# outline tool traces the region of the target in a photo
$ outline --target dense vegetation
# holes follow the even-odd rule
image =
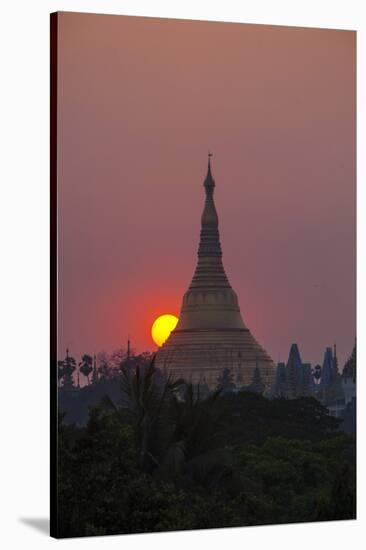
[[[355,518],[355,455],[354,440],[338,431],[338,421],[329,416],[321,404],[312,398],[268,400],[258,394],[247,392],[222,394],[218,391],[203,400],[191,386],[168,380],[158,384],[155,370],[152,366],[143,370],[137,369],[123,371],[122,391],[129,403],[129,407],[119,408],[108,397],[98,406],[91,409],[87,426],[81,427],[64,423],[61,415],[59,427],[59,536],[75,536],[250,525]]]

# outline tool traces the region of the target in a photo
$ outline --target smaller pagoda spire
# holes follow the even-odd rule
[[[127,346],[127,361],[131,360],[130,359],[131,354],[130,343],[130,338],[128,335]]]
[[[337,375],[338,373],[338,365],[337,350],[336,345],[335,343],[333,348],[334,350],[333,354],[334,370]]]

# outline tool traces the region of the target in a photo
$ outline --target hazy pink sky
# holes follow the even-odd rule
[[[275,361],[287,359],[290,344],[297,341],[304,362],[321,362],[325,347],[337,343],[341,364],[351,352],[355,335],[355,61],[356,33],[349,31],[312,29],[100,15],[61,13],[59,17],[59,356],[63,356],[67,345],[75,356],[125,346],[128,333],[136,350],[154,349],[149,328],[158,313],[179,313],[181,300],[194,272],[204,194],[202,185],[206,172],[208,148],[214,152],[212,163],[225,270],[238,296],[244,321]]]

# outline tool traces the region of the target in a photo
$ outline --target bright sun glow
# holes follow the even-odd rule
[[[170,314],[165,314],[158,317],[154,322],[152,326],[151,333],[152,337],[154,341],[159,347],[167,340],[171,333],[175,328],[178,322],[178,318],[174,315]]]

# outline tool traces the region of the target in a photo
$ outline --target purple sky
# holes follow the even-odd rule
[[[219,216],[224,265],[230,281],[238,296],[244,321],[275,361],[287,359],[290,344],[297,341],[303,361],[321,362],[325,347],[337,343],[341,367],[352,349],[355,333],[355,61],[356,33],[349,31],[327,30],[100,15],[60,13],[59,25],[59,357],[68,345],[73,356],[124,347],[129,332],[135,350],[154,349],[149,327],[160,313],[179,313],[181,300],[194,272],[204,194],[202,185],[206,172],[208,148],[213,151],[212,167],[216,185],[215,198]]]

